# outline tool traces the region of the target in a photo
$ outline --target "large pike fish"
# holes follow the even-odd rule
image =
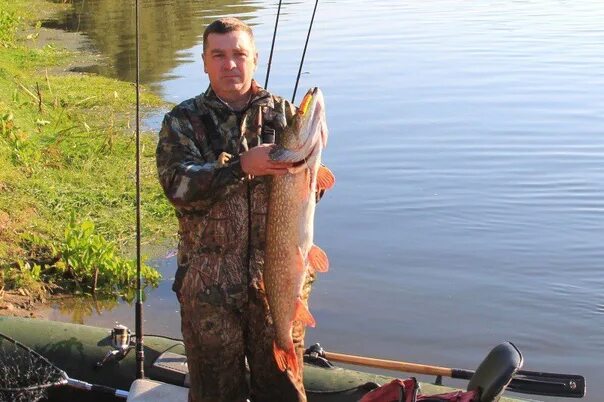
[[[268,210],[264,272],[264,285],[275,330],[275,337],[273,347],[275,360],[282,371],[289,369],[294,378],[301,378],[292,336],[293,321],[297,320],[314,327],[315,321],[300,297],[303,285],[308,271],[327,272],[329,264],[326,254],[313,243],[313,227],[317,192],[332,187],[335,181],[333,174],[320,163],[322,150],[326,144],[328,135],[325,117],[325,110],[323,96],[319,88],[311,88],[303,99],[291,125],[287,127],[270,155],[273,160],[295,162],[288,174],[281,176],[273,176]]]

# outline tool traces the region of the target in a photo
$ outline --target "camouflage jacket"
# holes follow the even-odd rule
[[[179,222],[178,266],[173,288],[178,294],[183,279],[196,281],[195,287],[200,290],[199,297],[210,304],[225,304],[241,307],[246,303],[248,285],[258,287],[264,260],[265,229],[269,190],[268,177],[246,178],[240,166],[238,154],[262,143],[262,126],[272,127],[278,137],[295,113],[295,107],[289,102],[271,94],[253,82],[251,103],[242,111],[236,112],[218,98],[211,87],[203,94],[179,104],[164,117],[156,153],[159,180],[167,197],[174,206]],[[217,159],[223,151],[234,156],[225,164],[221,164]]]

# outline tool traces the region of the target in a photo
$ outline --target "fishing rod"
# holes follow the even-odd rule
[[[142,288],[141,269],[141,238],[140,183],[140,57],[139,34],[139,0],[135,0],[135,38],[136,60],[135,64],[136,68],[136,162],[136,258],[137,284],[137,295],[135,309],[136,352],[136,378],[140,379],[144,378],[144,351],[143,328]]]
[[[312,28],[319,0],[316,0],[315,3],[307,35],[305,45],[303,51],[299,68],[293,93],[292,98],[292,103],[294,103],[297,90],[304,60],[307,49],[308,44]]]
[[[268,83],[270,71],[272,63],[272,59],[275,43],[280,14],[281,7],[282,3],[282,0],[279,0],[278,8],[276,17],[274,30],[269,58],[268,63],[266,76],[264,88],[267,89],[268,87]]]

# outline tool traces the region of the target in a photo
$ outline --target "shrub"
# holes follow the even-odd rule
[[[73,214],[64,232],[64,238],[57,242],[51,242],[36,235],[23,235],[23,247],[29,251],[31,259],[7,270],[3,282],[10,288],[29,287],[41,281],[52,286],[58,285],[64,289],[89,294],[94,294],[120,296],[129,301],[135,297],[136,273],[136,260],[121,257],[116,246],[95,232],[95,225],[89,219],[77,224]],[[158,287],[161,277],[157,270],[142,263],[141,274],[144,286]]]
[[[95,233],[95,224],[87,219],[78,225],[72,215],[72,219],[66,228],[64,239],[58,247],[60,258],[56,265],[72,278],[76,288],[92,293],[98,292],[116,294],[126,296],[130,294],[129,289],[133,288],[136,282],[136,260],[121,258],[115,245],[109,242],[101,235]],[[157,287],[162,276],[154,269],[141,262],[141,273],[145,286]]]

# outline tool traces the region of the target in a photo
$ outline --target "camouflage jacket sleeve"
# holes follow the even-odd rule
[[[183,212],[202,212],[206,210],[216,201],[223,198],[233,187],[242,181],[245,176],[241,168],[239,159],[237,155],[225,164],[218,163],[205,135],[196,134],[190,120],[182,109],[176,108],[165,116],[159,136],[156,157],[159,180],[167,197],[176,208]]]

